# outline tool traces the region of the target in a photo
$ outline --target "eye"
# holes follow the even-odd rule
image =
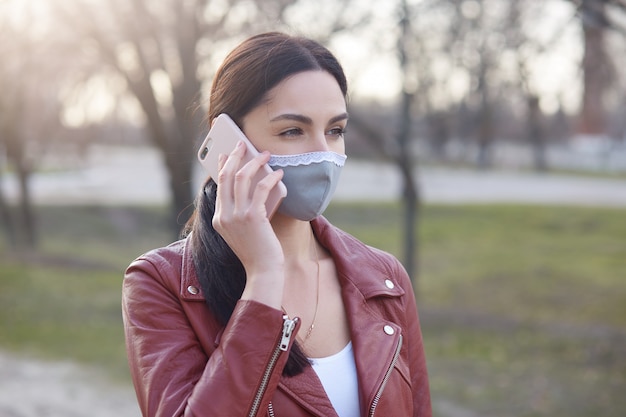
[[[279,132],[279,136],[288,137],[292,137],[299,136],[303,134],[303,131],[299,128],[291,128],[286,130],[285,130],[280,133]]]
[[[339,138],[343,138],[345,134],[345,128],[341,127],[336,127],[327,131],[326,134],[328,136],[333,136]]]

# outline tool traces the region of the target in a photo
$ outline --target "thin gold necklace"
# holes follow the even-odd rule
[[[319,304],[320,290],[320,268],[319,257],[317,249],[317,245],[314,236],[313,232],[311,230],[311,238],[314,249],[315,256],[316,260],[317,274],[317,278],[316,301],[314,313],[311,325],[309,327],[306,332],[303,342],[307,340],[310,336],[313,330],[314,330],[317,313]],[[283,313],[287,314],[286,309],[282,306]]]
[[[320,267],[319,258],[318,254],[316,240],[315,242],[313,231],[311,234],[316,260],[317,272],[317,286],[316,293],[317,291],[315,308],[312,322],[305,335],[304,341],[306,341],[310,336],[315,326],[316,317],[318,309],[319,304],[320,288]]]

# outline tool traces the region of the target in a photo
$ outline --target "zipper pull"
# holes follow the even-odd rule
[[[297,318],[293,319],[289,319],[289,317],[285,315],[284,317],[284,321],[282,335],[279,347],[281,351],[287,351],[291,338],[293,334],[293,330],[296,328]]]

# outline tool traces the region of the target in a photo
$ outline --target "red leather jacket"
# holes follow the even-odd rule
[[[123,288],[123,314],[129,365],[143,416],[218,416],[337,417],[314,370],[310,367],[295,377],[281,376],[293,339],[292,334],[299,322],[283,316],[282,312],[253,301],[239,301],[226,328],[220,327],[206,306],[194,268],[188,240],[182,240],[167,247],[152,251],[135,260],[126,271]],[[408,276],[398,261],[390,255],[367,246],[336,228],[321,217],[311,223],[321,244],[333,255],[341,285],[343,298],[349,321],[358,377],[362,416],[411,416],[430,417],[432,413],[426,365],[418,316],[414,296]]]

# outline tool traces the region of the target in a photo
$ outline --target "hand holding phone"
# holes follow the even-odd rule
[[[208,172],[211,178],[217,180],[219,170],[218,167],[218,159],[220,154],[229,155],[234,149],[238,142],[243,142],[247,149],[242,162],[242,166],[260,154],[241,130],[227,114],[220,114],[215,120],[208,134],[202,144],[198,152],[198,159],[203,166]],[[271,218],[278,208],[281,202],[288,192],[282,180],[271,190],[265,205],[268,218]],[[252,179],[251,189],[254,190],[258,182],[273,171],[269,165],[265,164],[261,168]]]

